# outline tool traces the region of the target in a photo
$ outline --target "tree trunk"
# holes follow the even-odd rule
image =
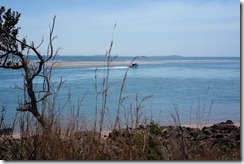
[[[51,128],[50,127],[46,120],[44,116],[41,116],[39,112],[38,111],[36,98],[35,93],[33,89],[33,80],[31,79],[27,79],[27,91],[29,96],[31,100],[31,108],[29,110],[34,116],[41,125],[43,128],[47,129]]]

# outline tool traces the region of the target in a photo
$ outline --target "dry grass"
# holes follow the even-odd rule
[[[79,131],[74,130],[70,127],[62,128],[58,125],[54,124],[50,133],[42,129],[31,131],[32,135],[21,135],[21,138],[15,139],[10,135],[1,135],[0,157],[4,160],[240,160],[240,147],[234,144],[218,146],[211,149],[207,143],[206,147],[201,140],[192,141],[190,142],[184,134],[180,127],[172,126],[175,130],[171,137],[166,140],[163,136],[169,135],[165,133],[165,129],[152,121],[144,127],[141,126],[136,129],[129,128],[127,129],[115,130],[107,135],[100,135],[99,132],[95,132],[91,130],[80,129]],[[182,138],[186,142],[182,145]],[[34,123],[30,126],[35,126]]]

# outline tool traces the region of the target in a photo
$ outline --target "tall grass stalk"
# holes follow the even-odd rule
[[[141,118],[142,113],[140,113],[140,110],[143,108],[142,103],[146,100],[152,97],[154,95],[148,95],[142,98],[140,102],[138,99],[138,94],[136,94],[136,105],[135,110],[136,114],[135,112],[136,117],[135,120],[136,118],[135,123],[135,128],[138,128],[140,118]]]
[[[212,109],[212,108],[214,101],[215,100],[212,100],[209,106],[208,111],[207,110],[207,97],[209,93],[210,89],[210,87],[208,87],[207,91],[207,95],[205,96],[203,104],[202,103],[202,102],[199,96],[198,99],[197,103],[196,116],[196,127],[201,128],[204,126],[206,126],[209,122]]]
[[[106,109],[108,109],[107,105],[107,101],[108,91],[110,87],[109,86],[109,78],[111,66],[113,61],[116,57],[117,56],[113,57],[111,55],[113,45],[113,41],[115,29],[116,27],[116,22],[113,29],[113,32],[112,37],[109,49],[106,53],[105,56],[107,57],[106,64],[106,69],[103,78],[102,89],[103,87],[102,94],[102,106],[100,114],[100,121],[99,134],[101,134],[103,128],[104,122],[104,118]]]
[[[180,146],[182,153],[183,159],[187,160],[189,158],[187,152],[187,146],[184,135],[181,125],[180,116],[179,111],[177,106],[175,106],[174,109],[174,113],[171,113],[171,117],[173,118],[176,128],[178,128],[177,130],[180,137],[179,136]]]
[[[95,72],[95,113],[94,126],[94,130],[93,128],[94,133],[95,133],[97,129],[97,125],[98,113],[98,95],[99,97],[98,89],[97,74],[97,70],[98,70],[96,67]]]
[[[129,66],[128,68],[127,68],[122,81],[119,94],[119,99],[117,108],[117,112],[114,125],[114,129],[116,129],[117,125],[119,129],[121,129],[120,124],[120,119],[119,117],[122,104],[125,99],[125,97],[122,97],[125,85],[125,84],[127,77],[128,72],[130,68]],[[130,66],[138,57],[139,56],[135,57],[134,57],[130,63]]]

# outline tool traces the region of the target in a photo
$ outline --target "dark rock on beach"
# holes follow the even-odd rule
[[[205,153],[209,151],[213,151],[217,152],[221,150],[225,152],[231,151],[232,149],[239,150],[240,148],[240,127],[234,125],[234,123],[230,120],[225,121],[227,122],[223,122],[204,127],[202,129],[196,128],[177,126],[160,126],[160,134],[153,136],[158,144],[167,145],[165,146],[166,150],[164,151],[173,151],[173,147],[177,147],[178,144],[178,149],[181,149],[182,146],[185,147],[185,154],[193,154],[197,151],[203,151],[202,154],[207,154]],[[135,138],[142,132],[147,129],[141,127],[136,130],[131,130],[129,131],[124,129],[120,131],[117,130],[110,133],[108,139],[112,139],[114,141],[122,143],[128,142],[128,144],[133,144],[137,142]],[[144,132],[144,141],[146,136]]]

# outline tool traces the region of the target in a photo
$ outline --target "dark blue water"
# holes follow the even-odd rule
[[[193,124],[199,121],[199,116],[201,116],[202,122],[213,123],[230,119],[236,122],[240,122],[240,58],[191,58],[173,56],[169,57],[140,57],[135,61],[139,63],[142,61],[163,61],[159,64],[141,64],[137,69],[129,69],[122,94],[125,99],[120,107],[121,109],[121,118],[124,119],[128,117],[131,110],[133,114],[136,107],[144,97],[151,95],[151,97],[147,99],[142,103],[141,116],[141,120],[150,119],[166,124],[174,123],[171,115],[177,108],[179,112],[182,124]],[[70,90],[72,102],[76,107],[78,100],[82,99],[81,106],[81,112],[89,118],[94,118],[95,112],[95,106],[101,107],[101,95],[99,95],[97,104],[96,102],[95,81],[95,69],[98,69],[96,73],[98,86],[98,91],[102,91],[102,84],[106,67],[102,66],[76,66],[68,67],[64,66],[55,68],[53,75],[53,82],[57,84],[61,76],[63,80],[66,80],[59,92],[57,106],[61,106],[68,98]],[[16,107],[18,106],[18,99],[20,102],[23,96],[23,92],[15,87],[23,87],[23,80],[21,71],[0,69],[0,105],[7,107],[7,115],[10,120],[14,116]],[[109,78],[109,84],[106,115],[113,121],[117,111],[121,86],[127,66],[113,66],[110,71]],[[77,57],[59,57],[56,61],[102,61],[107,60],[102,56],[93,56],[91,57],[83,56]],[[132,60],[134,57],[118,57],[114,61],[123,61]],[[37,87],[42,82],[37,80]]]

